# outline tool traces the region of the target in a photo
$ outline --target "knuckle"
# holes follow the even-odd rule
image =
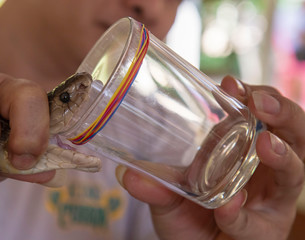
[[[47,96],[45,91],[35,83],[30,81],[22,80],[19,83],[17,97],[21,98],[24,100],[29,101],[33,101],[38,102],[42,100],[47,100]]]
[[[28,136],[27,138],[17,137],[10,138],[8,143],[8,147],[10,151],[18,155],[26,154],[30,154],[34,156],[38,156],[42,154],[44,150],[44,145],[42,142],[44,141],[38,141],[38,139]]]
[[[290,154],[288,154],[286,163],[283,168],[286,169],[282,171],[287,171],[287,169],[291,169],[289,171],[291,176],[290,179],[291,180],[287,179],[287,183],[291,189],[297,189],[301,190],[303,187],[305,179],[304,166],[304,164],[294,151],[291,148]]]
[[[0,102],[5,102],[6,104],[1,105],[1,115],[8,115],[9,110],[10,106],[14,105],[17,106],[21,104],[25,106],[30,103],[33,104],[42,104],[46,105],[47,101],[47,95],[45,91],[37,84],[29,80],[21,79],[15,79],[4,74],[0,74],[0,92],[1,90],[0,98]]]
[[[305,122],[305,113],[301,107],[296,103],[287,98],[283,97],[282,97],[281,101],[282,109],[281,113],[282,119],[282,121],[285,121],[285,123],[294,121],[299,122],[299,119],[303,119]]]

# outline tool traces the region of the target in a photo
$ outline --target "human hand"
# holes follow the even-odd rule
[[[305,131],[302,127],[305,121],[305,112],[293,102],[282,96],[273,88],[265,86],[252,86],[240,83],[231,77],[225,77],[221,85],[224,90],[247,105],[253,114],[268,125],[268,130],[260,134],[257,140],[256,150],[261,163],[244,189],[234,196],[226,205],[214,210],[208,210],[174,193],[152,180],[132,170],[119,166],[117,170],[117,178],[130,194],[142,201],[150,204],[151,212],[156,231],[161,239],[232,239],[241,240],[262,239],[275,240],[286,239],[288,235],[295,216],[297,198],[301,191],[304,179],[304,168],[302,160],[305,156]]]
[[[9,120],[11,130],[7,144],[8,154],[13,166],[19,169],[29,169],[37,163],[38,158],[45,150],[48,144],[49,130],[49,122],[48,101],[47,96],[44,90],[36,84],[31,81],[20,79],[16,79],[10,76],[4,74],[0,74],[0,115],[5,119]],[[0,175],[2,179],[7,177],[19,180],[38,183],[44,183],[48,182],[54,177],[55,171],[41,173],[29,175],[6,174],[2,173]]]

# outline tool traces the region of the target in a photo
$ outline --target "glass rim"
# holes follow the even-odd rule
[[[102,56],[103,52],[97,51],[107,42],[107,38],[113,34],[113,32],[123,24],[126,24],[128,28],[125,28],[129,31],[128,32],[126,40],[125,45],[119,58],[118,57],[118,62],[115,67],[114,67],[111,75],[119,69],[120,65],[124,60],[125,59],[123,59],[127,52],[131,42],[132,37],[134,33],[133,19],[130,17],[124,17],[126,18],[122,18],[117,21],[106,30],[93,46],[81,63],[77,70],[75,71],[78,73],[83,72],[87,72],[93,76],[94,76],[96,69],[97,66]]]
[[[84,108],[79,112],[75,114],[75,118],[71,120],[70,124],[63,131],[67,133],[79,129],[80,123],[86,120],[98,104],[100,109],[106,110],[108,106],[106,102],[110,103],[117,90],[128,75],[131,67],[134,62],[134,59],[137,54],[138,47],[141,40],[141,29],[143,25],[130,17],[126,17],[120,19],[108,28],[104,34],[100,37],[88,53],[78,68],[76,73],[86,72],[92,75],[92,87],[99,92],[94,94],[94,96],[89,98]],[[101,74],[103,66],[103,58],[109,51],[113,62],[108,65],[110,65],[109,72],[105,76]],[[115,42],[119,42],[118,50],[116,49]],[[113,49],[117,52],[111,55]],[[89,92],[89,96],[91,96],[91,89]],[[102,102],[101,99],[107,99]],[[116,106],[119,107],[120,103]],[[118,41],[114,41],[117,39],[118,37]]]

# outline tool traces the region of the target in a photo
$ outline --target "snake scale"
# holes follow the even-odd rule
[[[8,158],[8,153],[6,149],[6,144],[8,140],[10,129],[8,121],[0,117],[1,126],[0,147],[0,172],[14,174],[31,174],[58,169],[75,169],[90,172],[96,172],[100,170],[101,166],[101,161],[98,157],[83,154],[76,151],[72,148],[66,148],[60,144],[53,144],[50,140],[46,151],[39,159],[33,168],[25,170],[16,169],[11,163]],[[56,139],[56,136],[69,121],[77,110],[78,112],[79,107],[88,97],[90,86],[91,88],[92,79],[91,75],[87,73],[77,73],[69,78],[51,91],[48,95],[50,114],[50,139]]]

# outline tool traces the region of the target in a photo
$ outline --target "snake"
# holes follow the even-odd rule
[[[47,94],[48,98],[50,115],[50,123],[49,128],[50,136],[49,143],[46,150],[39,158],[36,164],[31,169],[21,170],[14,167],[9,160],[7,148],[6,148],[10,132],[9,121],[1,117],[0,120],[1,125],[0,148],[0,172],[11,174],[21,174],[25,175],[60,169],[74,169],[87,172],[98,172],[101,168],[101,161],[98,157],[91,155],[87,155],[79,152],[74,148],[67,144],[63,144],[59,137],[59,134],[70,121],[75,113],[81,108],[81,106],[88,98],[90,88],[93,81],[92,77],[89,73],[81,72],[73,75],[60,84]],[[56,140],[54,144],[54,139]]]

